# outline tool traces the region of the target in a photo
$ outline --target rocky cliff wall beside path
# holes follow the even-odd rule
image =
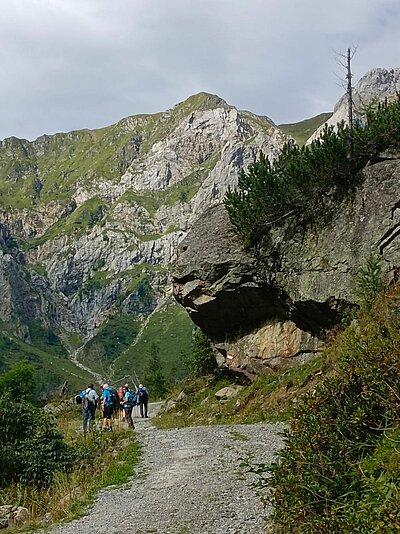
[[[344,306],[357,304],[354,292],[357,275],[372,253],[382,257],[385,274],[388,280],[396,278],[400,260],[400,159],[380,161],[363,169],[360,185],[354,194],[332,210],[330,219],[318,229],[303,229],[292,226],[277,228],[271,231],[269,248],[264,251],[263,263],[265,271],[261,280],[252,258],[245,254],[233,233],[223,206],[213,208],[201,217],[181,245],[172,275],[175,298],[186,308],[192,319],[212,340],[220,356],[220,363],[226,362],[251,376],[267,368],[283,369],[306,360],[322,350],[323,331],[339,319],[339,310]]]

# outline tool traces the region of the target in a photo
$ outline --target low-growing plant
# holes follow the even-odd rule
[[[395,531],[399,524],[398,518],[400,487],[399,441],[400,397],[400,288],[396,288],[389,297],[378,299],[370,310],[360,315],[356,324],[338,336],[330,350],[334,352],[337,362],[337,373],[304,397],[295,410],[290,429],[285,432],[286,445],[279,456],[278,462],[269,469],[271,476],[267,483],[272,489],[270,500],[274,506],[274,522],[285,532],[355,532],[362,533]]]
[[[351,130],[342,122],[335,127],[326,126],[320,138],[308,145],[300,147],[293,142],[288,142],[274,161],[261,154],[256,162],[240,175],[237,190],[232,190],[227,193],[224,203],[234,230],[246,249],[256,251],[260,248],[274,226],[281,226],[286,221],[293,221],[297,228],[324,222],[331,206],[337,211],[337,204],[348,196],[357,185],[359,171],[370,161],[374,161],[383,150],[400,147],[400,96],[392,103],[385,102],[367,111],[364,122],[356,122]]]
[[[354,294],[359,298],[361,306],[365,308],[370,309],[378,294],[381,293],[384,288],[384,284],[382,268],[382,258],[372,255],[367,260],[365,266],[361,268],[357,278],[357,287]]]

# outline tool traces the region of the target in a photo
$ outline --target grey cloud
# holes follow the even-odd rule
[[[237,107],[268,115],[277,123],[297,121],[331,109],[342,93],[335,76],[342,73],[335,62],[335,51],[343,51],[354,42],[359,47],[353,63],[356,79],[375,66],[398,66],[400,9],[397,0],[338,0],[334,3],[309,0],[298,2],[291,0],[238,0],[114,0],[3,0],[0,25],[1,121],[0,138],[11,135],[33,138],[43,133],[104,126],[128,115],[161,111],[195,93],[203,90],[217,94]]]

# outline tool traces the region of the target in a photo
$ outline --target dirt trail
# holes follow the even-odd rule
[[[265,517],[270,512],[264,508],[256,489],[251,484],[255,477],[240,467],[241,460],[251,458],[255,462],[269,463],[283,443],[279,433],[283,426],[266,424],[218,426],[211,426],[164,430],[155,429],[150,420],[136,418],[135,422],[138,438],[143,447],[143,457],[137,469],[137,476],[122,488],[111,488],[101,491],[87,515],[70,523],[53,528],[50,532],[54,534],[120,534],[128,532],[139,534],[151,533],[166,534],[260,534],[265,524]]]

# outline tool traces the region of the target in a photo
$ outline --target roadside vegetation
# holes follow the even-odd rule
[[[300,366],[295,367],[284,372],[270,371],[258,376],[251,382],[246,376],[235,373],[228,368],[218,368],[210,341],[199,329],[194,334],[190,351],[182,356],[189,373],[187,377],[168,393],[168,399],[175,404],[155,419],[154,424],[160,428],[173,428],[206,424],[229,424],[286,421],[290,419],[292,409],[298,401],[299,396],[313,387],[322,380],[323,376],[333,371],[329,361],[325,361],[320,357]],[[218,400],[215,394],[221,389],[232,385],[241,387],[236,395],[230,399]]]
[[[201,424],[224,424],[287,421],[289,427],[284,431],[285,445],[273,465],[246,463],[242,465],[258,475],[257,484],[274,508],[272,531],[279,533],[306,532],[310,533],[335,532],[368,534],[372,532],[392,533],[400,529],[400,284],[384,289],[380,259],[371,256],[359,274],[356,291],[361,309],[343,315],[343,324],[330,334],[331,340],[321,356],[308,363],[280,374],[270,372],[259,376],[251,384],[227,371],[201,376],[196,372],[170,396],[175,400],[172,408],[156,419],[156,425],[163,428],[189,426]],[[243,386],[238,395],[229,400],[217,400],[215,394],[220,388],[237,383]],[[197,351],[205,362],[211,353]]]
[[[86,436],[82,432],[82,411],[73,406],[55,416],[45,411],[33,403],[32,394],[35,377],[33,366],[21,363],[0,376],[0,505],[22,506],[29,511],[29,522],[23,525],[23,529],[47,525],[62,520],[70,520],[81,514],[99,489],[106,486],[124,484],[134,472],[134,466],[139,459],[140,451],[133,432],[116,426],[114,433],[103,433],[99,427]],[[18,527],[11,527],[6,532],[14,532]]]
[[[335,374],[301,399],[292,416],[290,429],[286,431],[286,444],[276,465],[264,470],[272,476],[268,481],[263,477],[259,480],[273,489],[269,498],[274,506],[274,522],[282,528],[281,532],[346,532],[350,533],[395,532],[400,529],[400,286],[396,285],[371,303],[372,287],[367,288],[363,307],[351,325],[338,335],[326,352],[326,357],[334,363]]]
[[[229,371],[220,371],[213,375],[198,377],[190,377],[186,379],[168,395],[168,399],[177,399],[183,391],[182,399],[174,407],[153,420],[154,424],[160,428],[176,428],[206,424],[249,424],[261,422],[273,422],[290,420],[292,410],[301,394],[308,391],[321,381],[323,377],[321,368],[329,370],[329,363],[324,365],[319,358],[307,364],[294,368],[283,373],[271,372],[260,375],[251,384],[244,378],[234,375]],[[234,398],[221,401],[215,395],[219,390],[232,385],[239,385],[243,387]]]

